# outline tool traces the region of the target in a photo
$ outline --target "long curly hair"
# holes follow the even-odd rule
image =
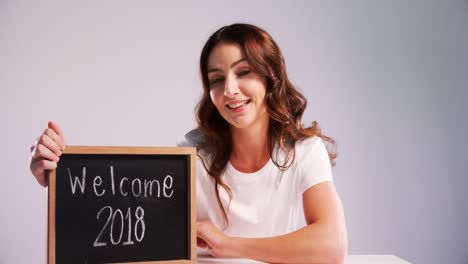
[[[208,57],[215,46],[221,43],[238,44],[252,70],[265,78],[266,82],[266,92],[265,99],[268,113],[270,118],[268,131],[269,147],[269,155],[275,165],[282,170],[289,169],[295,158],[295,146],[296,142],[316,135],[330,144],[332,148],[327,147],[331,165],[335,167],[336,145],[334,140],[322,134],[317,122],[313,121],[310,127],[304,127],[302,123],[302,117],[308,101],[294,86],[288,79],[284,59],[278,46],[269,34],[262,29],[254,25],[238,23],[223,27],[213,33],[203,47],[200,59],[200,72],[203,85],[203,94],[196,108],[196,115],[198,126],[197,130],[202,133],[202,140],[196,145],[197,150],[201,150],[208,155],[209,163],[201,156],[205,168],[214,181],[214,185],[217,201],[227,226],[229,222],[227,215],[227,208],[224,208],[219,195],[219,187],[224,188],[232,201],[232,192],[228,185],[223,181],[222,176],[230,158],[232,147],[230,125],[220,114],[211,100],[208,76]],[[278,160],[278,153],[280,149],[286,153],[286,159],[281,164]],[[275,152],[275,143],[279,146]]]

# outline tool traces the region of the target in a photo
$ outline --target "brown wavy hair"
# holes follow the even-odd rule
[[[336,145],[334,140],[322,134],[317,122],[313,122],[311,126],[305,128],[302,124],[302,117],[308,101],[294,86],[288,79],[284,59],[278,46],[269,34],[259,27],[248,24],[233,24],[221,28],[212,34],[204,46],[200,58],[200,70],[203,87],[203,94],[196,108],[196,116],[198,124],[198,129],[202,134],[202,139],[196,146],[198,150],[203,150],[208,156],[209,164],[204,157],[200,157],[207,171],[214,181],[214,186],[217,197],[217,201],[227,226],[229,222],[226,209],[222,204],[219,194],[219,187],[224,188],[232,200],[232,192],[221,177],[230,158],[232,147],[230,125],[220,114],[210,99],[210,87],[208,77],[208,57],[215,46],[221,43],[238,44],[252,70],[266,79],[266,92],[265,99],[268,113],[270,118],[268,132],[270,157],[276,166],[282,170],[289,169],[295,158],[295,143],[316,135],[332,145],[332,150],[328,149],[331,165],[335,167]],[[278,153],[280,149],[286,153],[286,158],[282,164],[278,163]],[[274,151],[276,142],[280,146]]]

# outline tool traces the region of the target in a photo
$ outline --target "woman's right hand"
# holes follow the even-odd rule
[[[47,186],[47,181],[48,171],[56,169],[59,158],[64,150],[65,148],[65,140],[63,134],[60,129],[56,124],[52,122],[48,122],[48,127],[39,137],[31,148],[31,158],[30,169],[32,173],[38,182],[40,184],[45,187]]]

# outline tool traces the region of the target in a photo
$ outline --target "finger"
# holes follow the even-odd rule
[[[197,222],[196,232],[198,237],[200,237],[202,240],[204,237],[204,231],[203,233],[204,227],[204,223],[202,222]]]
[[[59,137],[52,129],[48,128],[47,128],[43,135],[41,135],[39,142],[40,143],[44,145],[54,152],[59,157],[62,153],[61,139]]]
[[[39,139],[37,146],[38,145],[42,145],[51,151],[57,156],[61,156],[62,152],[62,151],[58,143],[51,138],[52,137],[46,134],[43,134]],[[49,131],[48,133],[50,133]],[[52,133],[54,133],[53,131]]]
[[[197,227],[201,227],[207,225],[211,223],[209,220],[200,220],[202,221],[197,221]]]
[[[61,151],[62,149],[62,152],[65,147],[65,144],[61,136],[54,131],[53,129],[49,128],[48,128],[42,133],[47,135],[54,141],[59,145]]]
[[[52,129],[58,134],[61,135],[59,134],[63,134],[59,126],[55,123],[51,121],[48,122],[48,127]]]
[[[45,159],[50,161],[57,162],[59,161],[59,157],[48,148],[46,147],[41,143],[39,144],[38,144],[34,153],[33,160],[36,161]]]
[[[196,233],[197,231],[197,236],[207,241],[207,236],[210,232],[210,228],[212,225],[210,221],[209,220],[205,220],[203,221],[198,221],[197,224]]]
[[[208,254],[211,256],[216,258],[217,256],[218,258],[218,254],[216,254],[216,253],[212,248],[208,247],[207,250]]]
[[[48,124],[48,128],[52,129],[60,138],[62,144],[60,145],[64,148],[62,150],[64,149],[66,144],[65,143],[66,141],[63,133],[59,126],[55,123],[51,121],[49,121]]]
[[[31,165],[31,171],[35,177],[39,184],[45,187],[47,186],[46,176],[46,172],[48,171],[55,170],[57,167],[57,163],[47,160],[37,160],[39,161],[32,162]]]

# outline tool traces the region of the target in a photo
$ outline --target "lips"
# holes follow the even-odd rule
[[[230,109],[237,109],[243,106],[248,104],[252,100],[248,99],[246,100],[237,100],[231,101],[226,104],[226,108],[227,107]]]

